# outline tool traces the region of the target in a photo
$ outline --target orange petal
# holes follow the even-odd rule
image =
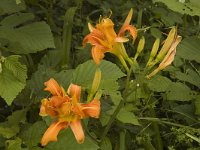
[[[87,42],[91,43],[91,45],[93,45],[100,44],[99,39],[103,39],[103,33],[100,31],[96,29],[92,29],[94,30],[83,39],[83,44],[82,42],[83,46],[85,46]]]
[[[118,34],[119,37],[123,37],[126,31],[128,31],[131,35],[133,39],[134,42],[137,36],[137,30],[134,26],[130,25],[123,25],[120,30]]]
[[[67,123],[65,122],[55,122],[53,123],[52,123],[48,129],[46,131],[43,136],[41,141],[41,145],[43,146],[47,145],[50,141],[57,141],[57,136],[61,129],[63,129],[67,127]]]
[[[40,108],[40,112],[39,115],[42,116],[47,116],[48,115],[46,111],[46,108],[48,101],[46,98],[42,100],[41,103],[42,103]]]
[[[77,121],[72,121],[70,124],[70,126],[73,132],[78,143],[80,144],[84,142],[84,138],[85,138],[82,126],[80,120],[75,120]]]
[[[63,96],[63,92],[61,88],[57,82],[58,81],[56,81],[52,78],[50,79],[46,82],[43,84],[47,87],[43,90],[48,91],[53,95],[56,96]]]
[[[90,117],[99,118],[100,110],[100,101],[95,99],[94,100],[87,104],[82,104],[82,109],[86,116]]]
[[[92,56],[94,61],[97,65],[101,63],[100,62],[104,57],[104,53],[106,53],[102,50],[97,48],[99,47],[95,46],[92,48]]]
[[[115,40],[115,42],[121,43],[128,42],[130,40],[128,38],[124,37],[116,37]]]
[[[76,85],[74,84],[70,84],[70,85],[68,89],[68,94],[71,95],[72,99],[74,96],[77,101],[78,103],[80,101],[81,91],[81,86]]]
[[[93,24],[88,23],[88,28],[91,33],[95,28],[91,25]]]
[[[66,97],[55,96],[51,96],[53,97],[49,98],[53,107],[59,107],[64,103],[69,101],[70,100],[69,97],[65,96]]]
[[[133,9],[131,8],[127,16],[123,25],[129,25],[133,14]]]

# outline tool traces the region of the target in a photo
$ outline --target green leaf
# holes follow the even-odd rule
[[[7,50],[19,54],[24,54],[33,53],[49,48],[55,48],[54,43],[53,37],[49,26],[44,22],[37,22],[19,28],[15,28],[1,27],[0,30],[0,38],[5,39],[9,41],[9,44]]]
[[[73,78],[73,82],[84,87],[88,87],[91,86],[97,66],[96,65],[93,61],[94,60],[90,60],[78,66],[74,72]],[[111,82],[109,84],[113,81],[115,81],[120,78],[126,75],[114,64],[108,61],[103,60],[99,66],[102,72],[101,85],[100,84],[101,89],[108,88],[113,88],[113,85],[109,85],[105,83]],[[114,82],[113,84],[115,84]]]
[[[26,84],[26,80],[27,76],[26,73],[27,71],[26,66],[21,64],[18,60],[20,56],[16,55],[13,55],[6,58],[5,59],[2,65],[2,71],[0,74],[0,87],[1,85],[0,92],[0,96],[6,101],[9,106],[18,94],[25,86]]]
[[[4,136],[3,137],[8,139],[16,135],[19,131],[19,127],[17,126],[10,127],[6,127],[0,126],[0,135]]]
[[[200,16],[200,5],[199,0],[191,0],[186,2],[182,2],[178,0],[153,0],[154,4],[156,2],[161,2],[168,6],[168,8],[174,10],[172,11],[176,11],[182,14],[188,14],[192,16],[196,15]]]
[[[199,47],[200,39],[196,37],[189,37],[187,38],[186,38],[181,42],[177,48],[177,56],[181,56],[179,57],[189,60],[194,60],[199,63],[200,63],[200,54]]]
[[[73,71],[72,69],[70,70],[63,70],[60,72],[58,72],[57,67],[61,61],[60,56],[59,58],[60,53],[57,51],[49,51],[41,60],[41,61],[38,66],[38,70],[32,75],[31,79],[28,83],[28,87],[37,98],[39,100],[48,94],[48,93],[43,91],[44,87],[44,82],[45,82],[51,78],[55,78],[58,82],[60,84],[66,89],[67,89],[70,83],[71,83]],[[54,58],[56,57],[57,59]]]
[[[105,137],[102,141],[100,146],[101,148],[101,150],[112,150],[112,145],[109,138]]]
[[[118,114],[117,117],[117,119],[123,123],[129,123],[135,125],[140,125],[137,118],[134,114],[134,113],[128,111],[122,108]]]
[[[195,100],[194,102],[195,108],[195,114],[200,116],[200,95],[198,95]]]
[[[189,87],[182,83],[178,82],[176,83],[171,84],[169,88],[168,88],[166,93],[167,95],[167,100],[171,100],[184,101],[188,101],[193,99],[194,98],[194,94],[193,91],[191,91]]]
[[[20,4],[21,2],[21,0],[16,0],[16,4]]]
[[[21,137],[24,143],[30,148],[36,146],[40,143],[42,136],[44,133],[46,129],[46,126],[45,122],[41,121],[37,121],[39,122],[36,122],[27,129],[22,131]]]
[[[19,138],[17,138],[13,140],[7,140],[6,143],[6,150],[21,150],[21,148],[22,140]]]
[[[180,80],[183,81],[187,82],[198,87],[199,89],[200,87],[200,77],[194,70],[190,69],[186,71],[186,73],[179,72],[175,72],[175,77]]]
[[[21,10],[25,10],[25,3],[21,3],[17,5],[15,0],[0,0],[0,15],[10,14],[13,13],[21,11]]]
[[[8,116],[7,121],[8,119],[8,124],[11,125],[18,125],[21,121],[21,123],[25,123],[26,119],[26,115],[27,109],[23,109],[21,110],[17,110],[12,113],[12,115]]]
[[[171,80],[169,80],[169,79],[165,77],[160,75],[157,75],[153,77],[149,80],[147,80],[147,86],[148,86],[150,90],[157,92],[165,92],[170,85],[172,84]]]
[[[63,34],[63,57],[64,55],[63,59],[63,63],[68,64],[69,66],[70,58],[71,45],[72,41],[71,43],[72,39],[72,33],[73,21],[75,13],[77,9],[77,7],[69,7],[71,8],[67,9],[64,19]]]
[[[85,136],[85,140],[84,143],[80,144],[78,144],[71,130],[70,129],[66,129],[68,130],[61,131],[58,136],[58,140],[57,142],[53,142],[49,143],[45,149],[48,150],[63,150],[67,149],[68,150],[98,150],[99,148],[97,144],[93,142],[90,138],[86,137]]]
[[[15,27],[20,25],[26,22],[34,19],[34,15],[31,13],[16,13],[18,14],[14,14],[6,17],[0,22],[0,25],[11,28],[11,27]]]

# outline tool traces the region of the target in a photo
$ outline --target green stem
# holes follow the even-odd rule
[[[128,70],[126,82],[126,86],[124,90],[123,95],[124,99],[121,100],[119,104],[115,110],[113,114],[109,120],[106,127],[105,128],[103,132],[101,138],[100,136],[100,141],[102,141],[107,134],[107,133],[109,130],[111,126],[117,115],[126,101],[127,92],[129,85],[130,76],[133,68],[133,64],[130,69],[131,70]]]
[[[122,65],[123,65],[127,72],[129,72],[129,69],[124,59],[120,54],[118,57]]]
[[[162,119],[150,117],[141,117],[137,119],[142,120],[146,120],[154,122],[157,122],[161,124],[165,124],[177,127],[186,128],[195,130],[194,129],[196,128],[192,128],[192,127],[179,124],[170,122],[168,121],[162,120],[164,119],[168,119],[166,118],[162,118]]]
[[[154,122],[152,123],[153,127],[154,130],[156,135],[156,139],[157,149],[159,150],[163,150],[163,145],[162,140],[160,134],[160,130],[157,122]],[[148,109],[150,110],[150,114],[152,117],[156,117],[156,115],[155,110],[151,107]]]
[[[121,131],[120,134],[120,150],[125,150],[126,148],[126,144],[125,143],[126,139],[125,141],[126,133],[126,129],[125,131]]]

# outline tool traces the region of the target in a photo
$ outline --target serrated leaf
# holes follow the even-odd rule
[[[24,54],[33,53],[49,48],[55,48],[54,43],[53,37],[49,26],[44,22],[37,22],[19,28],[15,28],[1,27],[0,30],[0,38],[5,39],[9,41],[9,44],[7,50],[19,54]]]
[[[19,25],[21,25],[21,24],[34,19],[34,15],[31,13],[16,13],[18,14],[14,14],[6,17],[0,22],[0,25],[7,27],[15,27]]]
[[[190,88],[184,84],[179,82],[171,84],[167,90],[166,94],[167,96],[167,100],[171,100],[184,101],[188,101],[193,99],[194,98],[194,94],[192,90],[190,90]]]
[[[19,138],[17,138],[13,140],[7,140],[6,143],[7,147],[6,145],[6,150],[21,150],[21,148],[22,140]]]
[[[85,136],[85,140],[84,143],[80,144],[78,144],[71,130],[70,129],[66,129],[68,130],[61,131],[58,136],[58,140],[57,142],[53,142],[49,143],[45,149],[48,150],[65,150],[63,149],[72,150],[98,150],[99,148],[97,144],[93,142],[90,138],[86,137]]]
[[[177,48],[177,56],[181,56],[179,57],[189,60],[194,60],[199,63],[200,63],[200,52],[199,47],[200,39],[196,37],[189,37],[187,38],[186,38],[181,42]]]
[[[1,85],[0,92],[0,96],[6,101],[9,106],[18,94],[25,86],[26,84],[26,80],[27,76],[26,73],[27,71],[26,66],[21,64],[18,60],[20,56],[14,55],[7,57],[2,65],[2,71],[0,74],[0,87]]]
[[[36,146],[40,143],[42,136],[44,133],[46,129],[46,125],[43,121],[40,121],[36,122],[29,127],[28,129],[23,131],[21,135],[21,137],[24,143],[30,148]]]
[[[159,75],[157,75],[153,77],[149,80],[147,80],[147,86],[148,86],[150,90],[157,92],[163,92],[167,90],[167,89],[170,85],[171,83],[172,85],[172,81],[166,77]]]
[[[25,3],[21,3],[17,5],[15,0],[0,0],[0,15],[9,14],[21,11],[21,10],[25,10]]]
[[[123,123],[129,123],[135,125],[140,125],[137,118],[134,114],[134,113],[128,111],[123,108],[122,108],[118,114],[117,117],[117,119]]]
[[[161,2],[168,6],[168,8],[183,14],[188,14],[192,16],[196,15],[200,16],[200,5],[199,0],[191,0],[186,2],[182,2],[179,0],[153,0],[154,4],[156,2]]]

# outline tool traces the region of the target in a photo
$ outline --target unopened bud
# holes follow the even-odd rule
[[[143,35],[142,38],[140,40],[138,44],[137,51],[134,57],[134,60],[138,59],[137,58],[144,48],[145,43],[145,39]]]
[[[149,59],[146,66],[150,66],[149,65],[152,61],[157,53],[157,52],[159,48],[160,43],[160,39],[158,38],[157,38],[154,43],[151,51]]]
[[[169,50],[171,46],[175,39],[177,32],[177,31],[176,27],[173,27],[170,31],[167,38],[164,43],[164,44],[161,49],[156,58],[156,62],[158,62],[162,60],[165,56],[166,54]]]
[[[101,80],[101,70],[98,68],[97,67],[95,74],[92,85],[91,90],[88,96],[87,100],[88,102],[91,101],[94,95],[97,91],[99,87]]]

